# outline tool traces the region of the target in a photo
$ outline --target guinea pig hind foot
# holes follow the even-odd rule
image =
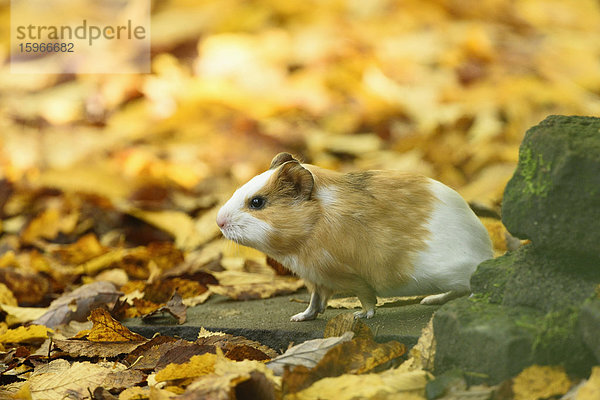
[[[362,309],[364,310],[354,312],[354,318],[356,319],[360,319],[365,318],[369,319],[373,317],[375,313],[375,309],[374,308],[372,309],[366,310]]]
[[[420,304],[425,305],[440,305],[444,304],[449,301],[469,294],[471,292],[468,290],[454,290],[448,292],[439,294],[431,295],[426,297],[421,300]]]

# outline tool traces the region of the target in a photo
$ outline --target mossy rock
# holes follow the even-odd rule
[[[600,282],[600,271],[594,266],[578,264],[576,260],[568,257],[551,256],[530,245],[526,245],[517,250],[480,264],[471,279],[471,287],[475,298],[484,299],[488,302],[508,306],[531,307],[545,313],[559,311],[568,307],[578,307],[585,301],[594,296],[597,286]]]
[[[462,298],[444,305],[434,316],[434,333],[436,340],[435,373],[439,374],[457,368],[462,370],[470,383],[482,383],[495,384],[514,376],[526,367],[535,364],[564,366],[569,373],[583,377],[587,375],[596,361],[592,353],[578,334],[580,309],[572,306],[555,312],[545,313],[529,307],[511,307],[489,303],[485,299],[469,298]]]
[[[583,341],[590,350],[595,356],[598,363],[600,363],[600,292],[597,297],[587,302],[582,309],[578,323],[580,335]]]
[[[555,254],[569,254],[579,259],[600,258],[600,171],[600,118],[572,116],[550,116],[540,123],[528,130],[520,147],[518,167],[505,189],[502,210],[502,221],[511,234],[522,239],[530,239],[536,247]]]

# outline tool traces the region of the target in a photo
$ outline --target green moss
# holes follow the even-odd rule
[[[534,155],[531,148],[523,146],[520,157],[519,164],[520,173],[523,178],[524,184],[524,193],[535,195],[535,196],[546,197],[552,185],[552,180],[548,174],[551,169],[550,164],[545,162],[541,153]]]

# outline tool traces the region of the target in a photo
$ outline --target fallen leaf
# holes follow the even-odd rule
[[[123,211],[150,224],[162,230],[170,235],[175,239],[175,244],[179,248],[187,250],[191,250],[215,238],[219,233],[218,228],[214,222],[218,208],[206,213],[204,217],[197,222],[192,219],[188,214],[176,210],[148,211],[131,207]],[[211,221],[210,225],[204,221]],[[196,225],[200,225],[199,229]]]
[[[100,363],[95,364],[88,362],[76,362],[72,364],[65,360],[61,359],[57,359],[42,367],[36,368],[29,379],[30,391],[33,399],[62,398],[73,396],[83,397],[89,395],[88,389],[101,386],[111,388],[110,384],[116,383],[115,379],[111,377],[112,382],[106,379],[110,374],[115,372],[116,368],[115,364],[111,363],[107,365]]]
[[[294,393],[304,389],[317,381],[326,377],[333,377],[345,374],[360,374],[374,370],[375,368],[403,355],[406,351],[406,347],[401,343],[394,341],[380,344],[373,341],[371,337],[359,337],[332,347],[313,368],[309,369],[304,366],[298,366],[292,370],[285,370],[283,376],[283,388],[286,393]]]
[[[581,386],[577,392],[575,399],[578,400],[594,400],[600,398],[600,367],[597,366],[592,368],[591,374],[588,380]]]
[[[400,367],[409,371],[414,370],[425,370],[429,371],[433,369],[435,354],[435,345],[436,347],[435,338],[433,332],[433,318],[431,318],[428,324],[422,330],[417,343],[409,352],[409,359],[404,362]]]
[[[89,341],[100,342],[140,341],[145,341],[146,339],[142,336],[133,332],[117,321],[105,310],[100,308],[92,310],[90,317],[88,319],[94,323],[91,331],[87,337]]]
[[[185,298],[182,301],[185,306],[189,307],[193,307],[200,304],[202,304],[214,293],[210,290],[207,290],[207,291],[197,296]]]
[[[525,369],[513,379],[513,391],[515,400],[531,400],[544,399],[559,395],[563,395],[568,391],[572,384],[570,380],[562,367],[552,366],[542,366],[534,365]]]
[[[128,354],[147,341],[112,342],[92,342],[84,340],[68,340],[54,339],[53,342],[54,346],[73,357],[96,357],[111,358],[123,354]]]
[[[209,289],[214,293],[226,296],[235,300],[240,300],[263,299],[279,295],[292,293],[304,286],[303,281],[296,278],[283,276],[253,274],[235,271],[213,272],[221,285],[208,285]]]
[[[23,307],[4,305],[0,305],[0,309],[7,313],[7,322],[11,325],[18,323],[24,323],[29,322],[41,317],[43,315],[48,311],[48,308],[27,307]]]
[[[282,375],[286,366],[291,368],[300,365],[310,368],[314,368],[330,349],[339,344],[351,340],[354,335],[354,332],[346,332],[341,336],[309,340],[290,348],[283,354],[270,361],[267,365],[277,375]]]
[[[0,284],[0,305],[16,306],[19,304],[18,303],[15,297],[12,292],[5,284],[1,283]]]
[[[50,208],[43,211],[31,221],[22,234],[22,239],[24,243],[33,243],[36,239],[40,238],[52,240],[60,233],[70,234],[73,231],[79,218],[79,212],[73,212],[65,214],[59,210],[54,208]]]
[[[53,331],[45,326],[39,325],[29,325],[28,327],[20,326],[14,329],[10,329],[0,334],[0,343],[40,343],[48,338],[48,334]]]
[[[70,320],[85,321],[92,309],[102,305],[109,305],[117,300],[122,293],[116,290],[115,285],[109,282],[94,282],[89,284],[81,286],[69,293],[64,294],[50,304],[48,311],[32,323],[44,325],[52,328],[61,324],[68,324]]]
[[[201,328],[198,339],[194,343],[202,345],[214,346],[220,348],[225,354],[227,358],[241,361],[245,359],[256,360],[264,360],[274,358],[278,355],[274,350],[258,342],[250,340],[241,336],[236,336],[219,332],[209,332]]]
[[[131,387],[126,389],[119,394],[119,400],[142,400],[149,399],[151,394],[151,388],[147,387]]]
[[[374,338],[371,329],[362,321],[354,317],[353,313],[345,313],[343,314],[339,314],[328,321],[324,330],[324,338],[341,336],[346,332],[350,331],[354,333],[355,337]]]
[[[44,302],[45,298],[49,295],[52,289],[52,285],[47,277],[39,273],[33,273],[28,271],[15,269],[11,266],[6,268],[0,268],[0,282],[6,285],[17,299],[19,305],[25,306],[28,305],[38,305]]]
[[[235,394],[242,390],[244,398],[255,399],[276,400],[274,384],[266,378],[264,374],[254,371],[243,373],[234,373],[212,374],[198,379],[190,384],[180,399],[227,399],[238,398]]]
[[[248,360],[238,362],[227,359],[218,351],[213,374],[200,377],[193,381],[187,388],[183,398],[219,398],[229,399],[237,393],[243,393],[243,398],[256,399],[275,399],[280,386],[272,371],[261,362]]]
[[[294,400],[350,400],[354,399],[377,400],[383,399],[424,400],[425,386],[428,380],[428,374],[424,371],[417,371],[405,372],[397,370],[390,370],[377,374],[353,375],[346,374],[338,377],[321,379],[309,387],[299,392],[286,395],[285,399]]]
[[[187,317],[186,312],[186,306],[182,303],[182,299],[176,290],[173,295],[166,305],[159,308],[146,315],[142,316],[142,320],[147,320],[155,317],[158,313],[162,313],[166,312],[173,316],[177,320],[179,324],[183,324],[186,320]]]
[[[384,298],[378,297],[376,305],[377,307],[390,306],[399,306],[413,304],[418,304],[423,297],[424,296],[405,296],[401,297],[388,297]],[[343,308],[347,309],[360,308],[363,307],[357,297],[346,297],[344,298],[336,298],[328,300],[328,307],[335,309]]]
[[[219,351],[215,346],[207,345],[201,345],[191,342],[185,341],[180,343],[175,347],[171,349],[167,349],[156,364],[156,370],[160,370],[171,364],[183,364],[187,363],[195,356],[207,354],[215,354]]]
[[[199,377],[214,372],[214,368],[217,357],[215,354],[207,353],[206,354],[193,356],[188,362],[181,364],[169,364],[163,369],[156,373],[155,378],[157,382],[172,381]]]
[[[59,248],[53,251],[52,254],[58,258],[62,263],[75,265],[84,263],[107,252],[107,248],[101,245],[95,234],[91,233],[83,236],[73,243]]]
[[[171,350],[179,347],[187,341],[166,336],[162,336],[160,335],[155,337],[143,344],[138,346],[128,354],[124,361],[130,368],[144,370],[154,370],[162,356]]]

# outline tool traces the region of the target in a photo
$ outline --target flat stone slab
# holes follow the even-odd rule
[[[131,330],[150,338],[157,332],[163,335],[175,336],[190,340],[195,340],[201,327],[213,331],[221,331],[255,340],[276,350],[285,350],[291,342],[298,343],[311,339],[323,337],[323,332],[328,320],[342,313],[350,313],[357,310],[339,309],[328,309],[314,321],[293,322],[289,320],[292,315],[304,310],[308,306],[291,300],[296,299],[308,301],[309,296],[306,290],[290,295],[261,300],[233,301],[223,296],[214,295],[204,304],[187,309],[187,322],[179,326],[171,317],[160,318],[149,323],[137,318],[126,320],[125,325]],[[377,341],[397,340],[410,347],[415,344],[421,332],[439,306],[428,306],[418,304],[379,306],[374,318],[364,321],[371,328]]]

